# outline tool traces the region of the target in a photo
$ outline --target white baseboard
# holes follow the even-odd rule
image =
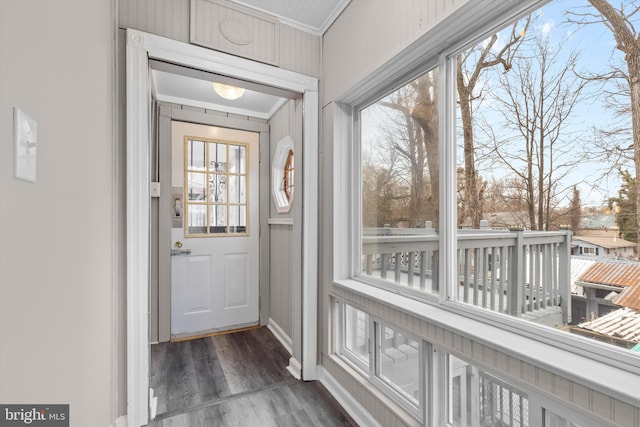
[[[287,369],[296,379],[300,380],[302,376],[302,367],[299,361],[298,361],[293,357],[292,356],[289,360],[289,366],[288,364]]]
[[[339,403],[356,422],[357,424],[362,426],[381,427],[381,425],[373,418],[369,412],[352,397],[350,393],[346,390],[330,375],[328,371],[321,366],[317,366],[316,371],[318,375],[318,379]]]
[[[115,421],[115,425],[114,423],[113,427],[126,427],[128,426],[128,422],[127,415],[125,415],[118,417]]]
[[[281,327],[270,318],[268,320],[267,327],[273,334],[281,343],[285,348],[289,354],[293,354],[292,351],[292,339],[283,331]]]

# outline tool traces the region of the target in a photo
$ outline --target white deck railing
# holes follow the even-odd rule
[[[519,317],[543,310],[562,308],[562,321],[567,324],[570,319],[570,252],[571,230],[564,230],[549,232],[482,230],[458,230],[458,285],[454,292],[453,299],[487,309]],[[438,280],[438,258],[439,236],[433,229],[376,228],[363,230],[362,245],[362,273],[371,276],[425,292],[438,293],[440,288]]]

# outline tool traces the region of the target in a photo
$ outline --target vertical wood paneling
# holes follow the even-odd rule
[[[291,237],[290,226],[286,225],[270,225],[270,235],[271,239],[270,246],[270,309],[271,307],[270,317],[283,331],[289,338],[293,337],[291,289],[292,284],[291,277],[291,266],[289,263],[289,255],[291,251]]]
[[[280,67],[314,77],[320,77],[320,37],[297,29],[284,24],[280,24],[280,47],[279,52],[280,58],[279,63]]]
[[[320,77],[320,37],[278,22],[274,18],[240,7],[229,2],[211,2],[207,0],[197,0],[191,10],[191,0],[119,0],[119,27],[124,28],[133,28],[188,43],[192,42],[201,46],[276,65],[282,68],[315,77]],[[253,42],[246,46],[234,44],[223,37],[219,29],[220,21],[225,19],[239,23],[249,29],[253,36]]]
[[[185,42],[189,42],[189,0],[119,0],[119,26],[122,28],[132,28],[158,35]]]
[[[214,0],[191,0],[191,17],[190,42],[202,46],[218,50],[269,64],[278,65],[279,39],[279,28],[276,19],[268,15],[260,13],[230,2]]]
[[[270,218],[286,218],[293,223],[285,225],[271,224],[269,228],[271,236],[270,251],[270,317],[279,325],[292,341],[293,356],[300,361],[301,349],[301,302],[302,228],[301,214],[302,210],[302,178],[301,169],[303,153],[302,140],[302,125],[301,104],[300,100],[292,100],[285,104],[272,118],[269,122],[270,128],[270,151],[268,163],[271,164],[277,144],[281,139],[290,135],[294,142],[295,170],[295,187],[291,210],[287,213],[278,213],[273,202],[270,202]]]

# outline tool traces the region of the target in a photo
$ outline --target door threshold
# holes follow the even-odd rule
[[[186,341],[204,338],[222,335],[240,332],[249,331],[263,327],[258,324],[256,325],[226,330],[218,331],[220,330],[200,333],[196,335],[192,335],[178,334],[171,337],[170,342],[173,343]]]

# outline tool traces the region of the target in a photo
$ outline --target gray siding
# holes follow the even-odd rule
[[[227,1],[191,0],[119,0],[119,27],[124,28],[132,28],[188,43],[191,41],[196,44],[246,58],[275,65],[285,69],[316,77],[320,77],[320,37],[291,27],[263,14]],[[231,42],[221,34],[219,23],[223,19],[240,24],[252,34],[252,42],[245,45]]]

